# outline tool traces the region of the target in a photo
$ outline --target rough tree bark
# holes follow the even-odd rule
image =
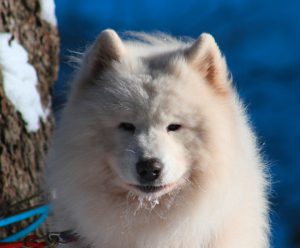
[[[0,64],[0,210],[8,210],[7,214],[11,214],[19,208],[9,209],[9,206],[29,196],[34,194],[40,190],[39,184],[45,155],[53,126],[53,116],[51,110],[46,120],[40,120],[40,127],[37,131],[29,132],[20,112],[18,112],[6,95],[4,88],[3,73]],[[27,51],[29,58],[29,63],[35,68],[38,78],[38,82],[37,89],[39,93],[42,104],[45,108],[49,108],[51,100],[52,90],[52,85],[57,76],[58,66],[59,41],[57,28],[45,20],[41,16],[41,2],[37,0],[0,0],[0,33],[8,33],[12,35],[12,39],[18,42]],[[8,228],[0,229],[0,238],[13,233],[27,224],[24,222],[18,225],[14,225]],[[38,200],[34,199],[27,203],[23,204],[20,208],[27,208],[36,204]]]

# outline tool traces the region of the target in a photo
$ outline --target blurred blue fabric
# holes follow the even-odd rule
[[[183,1],[167,0],[163,1],[155,0],[88,0],[56,0],[56,11],[61,38],[61,64],[59,78],[55,85],[54,100],[54,108],[58,110],[65,100],[66,83],[71,77],[73,69],[66,63],[66,57],[70,54],[69,50],[78,51],[83,51],[85,47],[93,41],[100,31],[106,28],[112,28],[118,31],[134,30],[139,31],[162,31],[175,35],[196,37],[203,32],[212,33],[226,57],[236,86],[248,108],[251,119],[259,138],[266,161],[268,161],[273,183],[272,191],[270,197],[272,212],[272,242],[274,248],[300,248],[300,158],[299,154],[300,124],[300,1],[296,0],[285,1],[281,0],[201,0],[187,0]]]

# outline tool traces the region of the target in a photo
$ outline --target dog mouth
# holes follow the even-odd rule
[[[155,193],[165,191],[169,191],[176,185],[174,184],[169,184],[167,185],[136,185],[130,185],[130,186],[135,188],[144,193],[151,194],[151,193]]]

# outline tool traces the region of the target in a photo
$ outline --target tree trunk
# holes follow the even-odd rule
[[[53,14],[51,22],[51,8],[41,0],[0,0],[0,37],[10,37],[8,42],[4,40],[0,41],[0,219],[1,217],[1,212],[10,215],[22,209],[26,209],[39,203],[39,199],[34,199],[17,207],[11,208],[9,206],[40,191],[40,180],[44,165],[44,160],[53,126],[53,117],[51,107],[52,85],[57,76],[58,68],[59,41],[57,29],[55,25],[55,17]],[[7,89],[12,85],[8,75],[12,76],[12,71],[19,73],[25,73],[25,71],[14,59],[21,60],[21,55],[14,56],[9,50],[14,45],[19,47],[23,47],[28,55],[28,64],[36,71],[37,81],[34,89],[42,107],[44,118],[38,118],[38,128],[31,126],[21,105],[17,103],[20,99],[14,100],[10,97]],[[0,238],[12,234],[27,224],[26,221],[0,230]],[[30,79],[18,76],[13,80],[23,88],[19,93],[24,96],[18,98],[28,98],[32,93],[25,93],[28,88],[26,85],[22,85],[22,78],[27,84],[31,83]],[[26,110],[29,116],[37,111],[37,103],[32,103]],[[48,0],[47,4],[51,6],[52,0]],[[7,69],[7,64],[14,68]],[[5,48],[9,45],[9,49]]]

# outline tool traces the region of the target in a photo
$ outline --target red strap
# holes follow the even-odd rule
[[[40,242],[36,241],[37,239],[38,238],[34,235],[30,235],[23,241],[19,242],[1,243],[0,244],[0,248],[24,248],[22,247],[31,248],[46,248],[47,244],[46,242]]]
[[[47,244],[45,243],[47,242],[13,242],[9,243],[0,243],[0,248],[21,248],[25,247],[32,248],[45,248]]]
[[[22,248],[22,246],[24,246],[23,242],[14,242],[12,243],[0,243],[0,248]]]

